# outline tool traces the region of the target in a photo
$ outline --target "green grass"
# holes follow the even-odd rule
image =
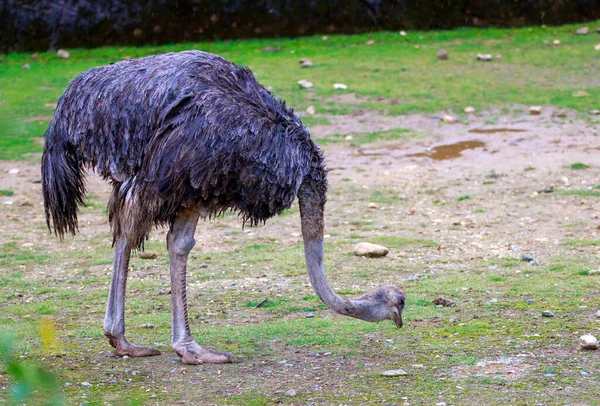
[[[569,25],[558,27],[531,27],[519,29],[480,29],[466,28],[447,31],[411,32],[404,38],[394,31],[345,36],[330,36],[326,42],[319,36],[291,39],[271,39],[206,43],[192,43],[139,47],[108,47],[96,49],[70,49],[70,59],[58,59],[53,52],[40,53],[35,61],[26,53],[10,53],[0,64],[0,159],[22,159],[42,148],[40,139],[53,113],[53,107],[71,79],[86,69],[131,57],[191,49],[198,49],[219,54],[239,64],[250,66],[264,85],[272,87],[275,94],[302,112],[312,104],[319,114],[347,114],[367,110],[393,115],[417,112],[432,113],[444,110],[462,114],[463,106],[470,105],[480,111],[504,104],[551,105],[583,112],[597,107],[600,89],[594,82],[599,75],[599,65],[592,62],[593,47],[598,41],[595,35],[581,36],[571,35],[578,26]],[[348,103],[335,98],[341,92],[333,90],[332,83],[343,82],[350,88],[345,93],[355,93],[358,101]],[[502,60],[485,63],[476,62],[476,54],[483,51],[504,56]],[[358,135],[354,143],[366,142],[379,137],[396,137],[403,134],[370,134]],[[315,84],[315,92],[301,91],[295,83],[305,78]],[[307,125],[328,125],[327,117],[306,117]],[[302,69],[297,64],[298,58],[312,58],[315,68]],[[446,61],[437,61],[436,54],[441,47],[447,49],[452,57]],[[282,52],[268,53],[260,51],[265,46],[282,47]],[[576,91],[585,91],[589,97],[573,97]],[[554,39],[562,40],[561,46],[551,46]],[[371,46],[364,45],[369,38],[376,42]],[[20,68],[26,63],[30,65],[29,71]]]
[[[573,163],[570,167],[571,169],[576,170],[581,170],[588,169],[589,167],[589,165],[583,163],[577,162],[579,163]]]
[[[0,189],[0,196],[5,196],[7,197],[12,196],[14,195],[14,191],[9,189]]]

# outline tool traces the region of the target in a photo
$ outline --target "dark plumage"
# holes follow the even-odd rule
[[[120,62],[86,71],[72,81],[58,103],[57,109],[46,133],[42,167],[43,192],[48,225],[61,237],[68,232],[75,234],[77,227],[77,205],[83,201],[85,193],[84,176],[86,168],[94,170],[112,183],[113,189],[108,207],[114,238],[124,235],[134,247],[141,247],[153,225],[171,225],[180,210],[200,201],[203,216],[216,215],[232,208],[252,223],[262,222],[290,207],[304,179],[317,185],[318,198],[324,205],[326,188],[324,163],[320,150],[312,141],[308,132],[294,112],[258,83],[249,69],[237,66],[216,55],[197,51],[187,51]]]

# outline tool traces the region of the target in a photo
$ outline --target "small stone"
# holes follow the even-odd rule
[[[446,402],[439,402],[435,404],[437,405],[435,406],[446,406]]]
[[[441,296],[439,296],[432,300],[434,305],[445,307],[455,307],[456,305],[456,303],[450,299],[445,298]]]
[[[556,110],[552,112],[552,117],[556,117],[563,118],[567,117],[567,112],[564,110]]]
[[[553,45],[554,45],[556,46],[561,44],[561,41],[557,39],[553,41]]]
[[[23,242],[22,247],[30,248],[28,247],[32,247],[35,245],[32,243],[24,243]]]
[[[353,136],[352,135],[348,135],[343,138],[347,141],[353,140]]]
[[[598,341],[595,336],[588,334],[580,337],[580,343],[581,349],[586,350],[598,350],[599,346]]]
[[[353,251],[356,256],[361,256],[373,258],[381,257],[385,256],[389,253],[389,249],[381,245],[373,244],[365,242],[354,245]]]
[[[389,377],[404,376],[409,375],[408,372],[407,372],[402,369],[396,369],[394,370],[389,370],[381,372],[380,375],[383,376]]]
[[[311,312],[305,314],[305,318],[314,318],[315,316],[315,314]]]
[[[569,186],[569,181],[567,177],[564,176],[560,178],[561,182],[562,183],[566,186]]]
[[[410,276],[406,279],[409,281],[416,281],[418,278],[414,275],[408,275]]]
[[[322,36],[322,40],[325,41],[329,40],[328,39],[328,36]]]
[[[373,208],[371,209],[377,208],[377,204],[373,202],[369,202],[368,204],[368,208]]]
[[[448,115],[445,115],[441,117],[441,121],[448,124],[453,124],[457,123],[457,121],[456,117]]]
[[[158,294],[161,295],[167,295],[171,294],[171,288],[163,288],[159,290]]]
[[[204,263],[202,263],[197,267],[202,268],[208,268],[208,264]]]
[[[373,40],[368,40],[366,43],[367,46],[370,46],[375,44],[375,41]]]
[[[597,318],[600,318],[600,310],[598,310],[595,315],[596,315]]]
[[[150,324],[142,324],[141,323],[140,328],[149,329],[154,329],[155,327],[154,325]]]
[[[9,174],[14,175],[19,173],[21,171],[17,168],[13,168],[8,171]]]
[[[262,373],[267,377],[270,377],[272,375],[272,371],[268,370],[266,370]]]
[[[490,54],[482,54],[478,53],[476,58],[477,58],[478,61],[481,61],[488,62],[492,60],[492,55]]]
[[[65,59],[68,59],[70,57],[70,53],[68,51],[61,49],[60,48],[57,52],[57,57]]]
[[[595,276],[600,275],[600,269],[595,269],[597,270],[592,270],[588,271],[588,275],[591,276]]]
[[[540,115],[542,111],[542,107],[540,106],[531,106],[529,109],[530,116],[531,115]]]
[[[534,259],[532,255],[528,254],[524,254],[521,258],[521,261],[526,262],[530,262],[534,261]]]
[[[291,389],[285,392],[285,394],[286,396],[291,397],[295,397],[297,394],[297,392],[293,389]]]
[[[594,47],[594,48],[596,51],[600,51],[600,44],[599,44]]]
[[[490,298],[490,303],[498,303],[498,299],[496,298],[492,298],[491,300]]]
[[[305,112],[308,116],[312,116],[316,114],[316,110],[314,106],[309,106],[305,111]]]
[[[440,49],[437,54],[437,59],[440,60],[448,60],[449,56],[449,55],[448,51],[444,49]]]
[[[464,112],[468,114],[471,114],[475,112],[475,109],[473,107],[469,106],[464,109]]]
[[[61,386],[66,387],[68,387],[72,385],[72,383],[70,382],[66,382]]]
[[[533,299],[527,299],[526,302],[527,304],[531,304],[535,303],[535,300]]]
[[[588,114],[593,115],[600,115],[600,110],[590,110],[589,109]]]
[[[589,28],[587,27],[584,27],[577,29],[576,32],[577,35],[587,35],[589,32]]]
[[[142,251],[137,255],[142,259],[153,259],[157,258],[158,254],[154,251]]]
[[[309,59],[303,58],[304,59],[300,59],[299,62],[301,68],[310,68],[314,66],[313,62]]]
[[[22,66],[22,70],[28,70],[30,69],[30,65],[29,64],[25,64],[23,65]]]
[[[547,317],[551,318],[555,317],[555,315],[554,311],[550,310],[545,310],[541,312],[542,317]]]
[[[122,359],[126,360],[130,358],[128,355],[124,355],[123,357],[122,355]]]
[[[399,35],[404,36],[408,35],[407,34],[405,31],[401,31],[400,30]]]
[[[334,83],[333,85],[333,89],[336,90],[347,90],[348,88],[349,87],[345,84],[341,83]]]
[[[314,86],[312,82],[305,80],[299,80],[297,83],[300,88],[307,89],[313,89]]]
[[[93,385],[86,381],[85,381],[80,384],[83,387],[88,389],[92,387]]]

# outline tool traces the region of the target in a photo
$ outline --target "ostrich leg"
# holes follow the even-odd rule
[[[115,247],[115,255],[112,278],[111,282],[104,327],[105,334],[112,346],[116,349],[115,354],[119,356],[127,355],[131,357],[136,357],[160,355],[158,350],[148,347],[139,346],[129,343],[125,336],[124,310],[127,274],[131,249],[127,240],[121,237],[116,240]]]
[[[169,252],[171,283],[172,323],[172,347],[177,354],[182,357],[182,363],[194,365],[204,363],[223,363],[232,362],[236,359],[230,354],[217,352],[198,345],[192,336],[189,327],[186,294],[186,265],[189,253],[195,244],[194,235],[200,213],[200,206],[195,206],[179,212],[167,236],[167,243]]]

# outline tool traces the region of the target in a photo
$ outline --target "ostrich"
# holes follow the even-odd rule
[[[298,195],[307,271],[314,291],[329,308],[340,314],[374,322],[390,319],[401,328],[405,297],[397,287],[387,285],[354,299],[341,298],[331,289],[324,272],[323,215],[327,189],[325,164],[322,153],[294,112],[259,84],[249,69],[235,65],[216,55],[198,51],[187,51],[129,60],[88,70],[72,81],[59,101],[56,111],[46,132],[41,168],[44,203],[47,225],[62,240],[66,233],[76,234],[78,230],[78,206],[85,199],[85,170],[92,169],[112,185],[108,206],[115,255],[104,326],[105,334],[118,356],[149,356],[161,354],[155,349],[132,344],[125,337],[124,308],[127,274],[131,250],[141,249],[153,226],[168,226],[167,243],[170,265],[172,317],[172,347],[185,364],[234,362],[235,356],[197,345],[189,328],[186,295],[186,266],[188,255],[195,243],[194,236],[199,218],[215,217],[229,209],[238,212],[245,222],[260,223],[290,207]]]

